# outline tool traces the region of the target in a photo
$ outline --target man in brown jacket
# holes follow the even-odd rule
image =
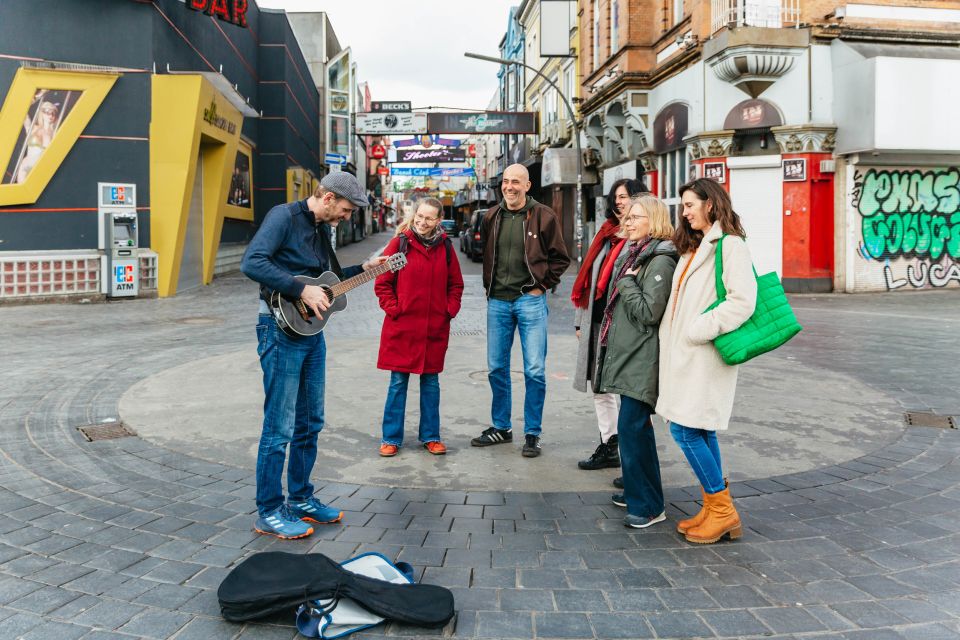
[[[511,419],[512,395],[510,376],[510,358],[514,335],[519,330],[523,357],[525,382],[524,427],[525,442],[522,451],[523,457],[537,457],[541,451],[540,435],[546,383],[545,372],[548,309],[545,292],[557,285],[570,260],[563,241],[559,219],[555,212],[526,195],[532,185],[524,165],[514,164],[504,170],[502,186],[503,201],[489,210],[480,225],[483,242],[483,282],[488,300],[487,339],[488,377],[492,392],[492,426],[471,441],[472,446],[483,447],[512,441]]]

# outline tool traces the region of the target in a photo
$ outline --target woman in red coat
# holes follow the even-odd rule
[[[442,203],[432,197],[420,200],[415,213],[398,226],[396,236],[387,246],[383,254],[390,255],[406,248],[407,266],[402,270],[381,275],[376,279],[375,290],[381,307],[386,313],[382,328],[378,367],[392,372],[384,412],[380,455],[387,457],[396,455],[402,443],[407,390],[410,373],[420,374],[420,407],[419,440],[431,454],[440,455],[447,451],[440,438],[439,400],[440,394],[438,375],[443,368],[449,337],[451,320],[460,311],[463,283],[458,259],[441,227]]]

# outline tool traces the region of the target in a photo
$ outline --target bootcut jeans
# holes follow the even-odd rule
[[[617,426],[620,456],[625,498],[629,514],[641,517],[656,517],[664,511],[664,499],[654,430],[651,418],[654,409],[648,404],[628,396],[620,396],[620,409]]]
[[[392,372],[385,405],[382,427],[382,442],[400,447],[403,441],[405,410],[410,373]],[[439,375],[434,374],[420,374],[420,405],[419,442],[424,443],[440,441],[440,423],[439,410],[440,396]]]
[[[724,490],[725,486],[723,478],[722,465],[716,431],[687,427],[670,421],[671,435],[684,454],[706,493],[711,494]]]
[[[537,295],[525,294],[510,302],[492,298],[488,299],[487,324],[487,342],[488,378],[492,393],[491,413],[493,426],[500,430],[511,430],[512,388],[510,376],[510,363],[514,334],[518,332],[520,336],[525,380],[524,415],[524,435],[540,436],[546,385],[545,374],[545,362],[547,351],[547,329],[548,311],[546,294]]]
[[[322,332],[313,336],[292,338],[281,331],[270,314],[260,314],[256,329],[265,396],[263,425],[258,450],[256,470],[256,500],[259,516],[266,516],[284,503],[282,480],[284,462],[287,457],[287,490],[290,502],[304,501],[313,495],[314,487],[309,480],[317,455],[317,438],[324,425],[325,361],[325,340]]]

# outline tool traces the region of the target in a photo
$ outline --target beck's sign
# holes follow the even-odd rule
[[[411,112],[411,101],[372,101],[370,110],[373,112]]]
[[[249,3],[248,0],[186,0],[187,7],[195,11],[203,12],[211,16],[215,16],[219,19],[236,25],[242,27],[247,27],[246,15]]]

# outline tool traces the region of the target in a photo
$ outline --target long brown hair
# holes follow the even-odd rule
[[[710,208],[706,215],[711,223],[719,221],[722,230],[725,234],[734,235],[745,238],[746,234],[742,226],[739,215],[733,211],[731,200],[726,190],[715,181],[708,178],[700,178],[682,185],[679,189],[679,195],[681,199],[686,190],[694,193],[698,199],[710,203]],[[682,215],[682,205],[677,217],[677,224],[673,237],[673,242],[676,247],[678,254],[682,255],[696,249],[700,244],[704,236],[703,232],[694,230]]]

